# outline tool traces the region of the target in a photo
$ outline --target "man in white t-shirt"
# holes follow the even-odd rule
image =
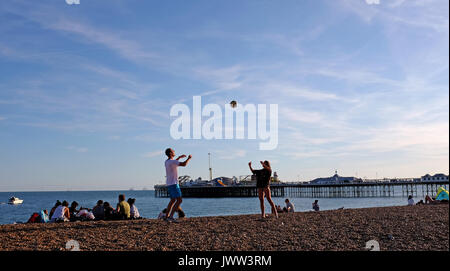
[[[187,160],[183,162],[179,162],[179,159],[185,158],[187,155],[182,155],[175,159],[174,160],[175,155],[175,151],[169,147],[165,152],[168,158],[165,162],[166,174],[166,183],[167,187],[170,197],[170,201],[167,207],[167,211],[165,219],[171,222],[177,222],[173,217],[174,213],[178,210],[182,200],[181,190],[179,186],[178,179],[178,166],[185,167],[193,156],[189,155]]]
[[[408,200],[408,206],[416,205],[415,204],[414,200],[412,196],[413,195],[409,195]]]

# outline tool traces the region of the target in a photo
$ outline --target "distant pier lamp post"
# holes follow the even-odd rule
[[[212,181],[212,174],[211,159],[211,153],[208,153],[209,163],[209,167],[210,181]]]

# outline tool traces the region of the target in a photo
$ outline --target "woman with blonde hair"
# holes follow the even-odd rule
[[[262,219],[266,218],[265,217],[265,213],[264,198],[265,196],[271,206],[271,210],[274,215],[278,218],[278,213],[276,207],[271,198],[270,183],[272,172],[270,162],[266,160],[267,161],[259,161],[264,168],[260,170],[254,170],[252,167],[251,162],[249,162],[249,167],[252,173],[256,175],[257,181],[258,196],[260,201],[261,215]]]

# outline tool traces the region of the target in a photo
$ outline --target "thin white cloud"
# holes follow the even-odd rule
[[[428,29],[439,32],[448,32],[449,27],[448,10],[448,1],[441,1],[431,0],[427,1],[421,0],[410,0],[406,1],[398,0],[390,2],[387,2],[387,5],[381,4],[381,0],[365,0],[365,3],[349,0],[344,0],[339,2],[343,4],[342,7],[356,14],[365,21],[371,23],[376,18],[380,18],[377,21],[389,27],[394,23],[399,23],[404,26],[418,27]]]
[[[105,46],[117,52],[122,56],[130,60],[137,62],[141,62],[155,58],[158,56],[153,52],[143,49],[141,45],[134,41],[123,38],[116,34],[103,29],[101,30],[85,23],[82,23],[61,17],[55,22],[50,23],[46,22],[45,26],[54,30],[58,30],[77,34],[91,42],[94,42]]]
[[[225,160],[230,160],[238,158],[241,158],[246,156],[247,152],[246,150],[238,149],[240,150],[232,149],[231,150],[225,151],[218,151],[216,152],[218,157],[218,159]]]
[[[79,18],[75,19],[66,14],[63,14],[53,6],[42,3],[32,9],[28,8],[27,2],[19,2],[9,5],[5,4],[4,10],[17,15],[39,24],[44,28],[77,35],[82,38],[79,41],[99,44],[108,48],[129,60],[137,63],[141,63],[158,58],[158,54],[136,41],[125,37],[126,33],[121,33],[116,30],[112,31],[105,28],[98,28]],[[0,46],[0,52],[4,52],[6,49]],[[7,50],[6,53],[10,53],[11,50]],[[48,14],[53,14],[53,16],[48,16]]]
[[[88,148],[84,147],[83,147],[70,146],[66,147],[66,149],[77,152],[82,153],[88,152]]]
[[[159,156],[162,156],[164,153],[165,152],[161,150],[159,151],[148,152],[142,155],[142,157],[147,158],[151,158]]]
[[[121,136],[115,135],[111,135],[113,136],[108,136],[107,139],[112,140],[120,140],[121,138]]]
[[[379,5],[380,4],[380,0],[365,0],[365,2],[369,5]]]
[[[279,110],[280,115],[279,117],[280,121],[292,123],[292,122],[309,123],[320,123],[323,119],[323,117],[321,113],[312,111],[305,111],[300,109],[284,106]]]

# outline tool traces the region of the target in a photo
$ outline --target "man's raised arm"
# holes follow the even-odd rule
[[[188,160],[183,161],[185,162],[180,162],[179,166],[185,167],[189,162],[192,157],[192,155],[189,155],[187,159]]]
[[[184,155],[182,155],[175,159],[178,160],[186,157],[186,155],[182,154]]]
[[[250,169],[252,173],[255,173],[253,169],[252,168],[251,162],[248,163]]]

